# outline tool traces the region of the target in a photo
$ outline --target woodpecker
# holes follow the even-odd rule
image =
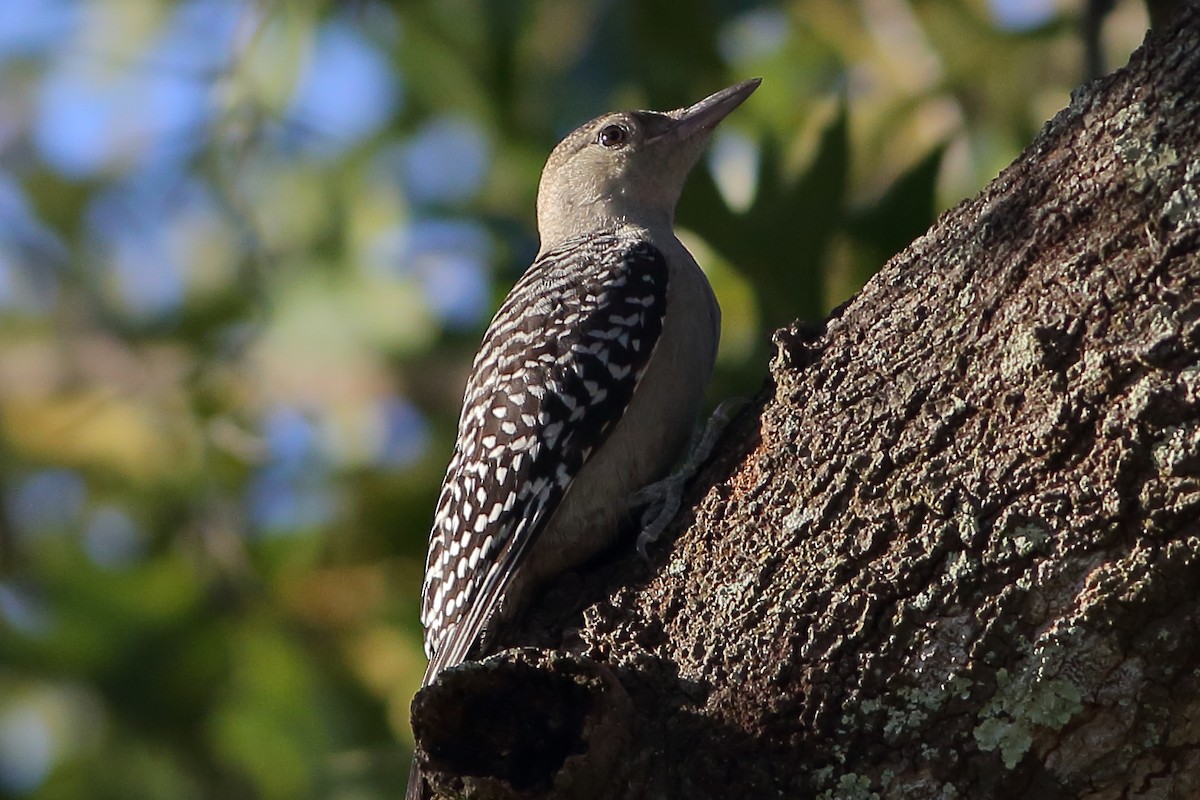
[[[691,106],[667,112],[635,111],[605,114],[576,129],[554,148],[542,173],[537,195],[538,257],[508,295],[486,331],[468,379],[455,447],[440,494],[428,550],[421,616],[429,665],[422,685],[428,685],[442,669],[485,654],[497,631],[519,614],[533,589],[550,577],[578,565],[613,542],[651,484],[665,477],[686,446],[710,378],[719,342],[720,310],[706,276],[673,232],[675,208],[687,176],[700,157],[716,125],[758,88],[758,78],[723,89]],[[420,799],[422,783],[415,762],[407,798]]]

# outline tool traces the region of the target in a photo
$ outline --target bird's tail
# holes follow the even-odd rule
[[[425,800],[426,795],[425,790],[425,782],[415,753],[410,768],[405,800]]]

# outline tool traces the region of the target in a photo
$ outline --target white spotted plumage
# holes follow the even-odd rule
[[[426,567],[422,615],[430,664],[427,681],[443,668],[461,662],[482,637],[525,557],[584,463],[624,412],[653,352],[666,314],[668,268],[661,252],[629,231],[611,231],[567,242],[539,258],[514,287],[487,330],[467,384],[456,446],[439,498]]]

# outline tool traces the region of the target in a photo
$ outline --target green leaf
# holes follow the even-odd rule
[[[753,204],[743,215],[733,215],[725,206],[709,172],[699,170],[682,198],[679,213],[680,223],[699,232],[750,280],[758,299],[764,333],[800,318],[814,319],[824,314],[824,262],[832,236],[843,223],[848,167],[848,115],[844,100],[832,121],[821,134],[813,158],[804,172],[790,180],[786,174],[778,142],[767,138],[762,147],[759,186]]]
[[[847,230],[856,242],[866,246],[870,253],[872,264],[861,269],[856,276],[860,285],[868,280],[888,258],[902,250],[931,227],[936,213],[936,185],[946,147],[945,143],[936,147],[893,182],[886,192],[874,203],[853,213],[848,221]]]

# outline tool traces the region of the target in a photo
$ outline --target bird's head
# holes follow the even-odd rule
[[[592,120],[569,134],[552,152],[543,171],[539,185],[537,211],[542,253],[573,237],[626,224],[640,225],[653,230],[671,230],[675,208],[688,174],[698,160],[716,125],[755,90],[762,80],[754,79],[724,89],[693,105],[667,112],[637,111],[609,113]]]

